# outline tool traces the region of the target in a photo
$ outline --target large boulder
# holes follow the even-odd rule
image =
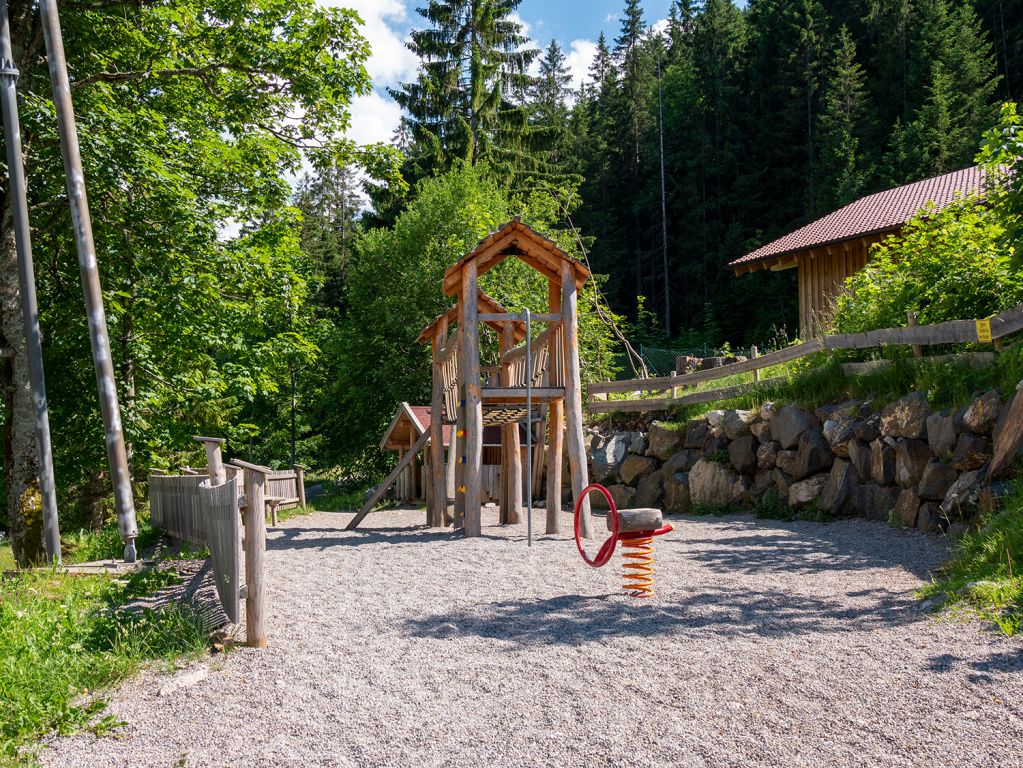
[[[758,467],[762,470],[772,470],[776,465],[780,448],[780,444],[775,441],[770,441],[759,446],[756,456]]]
[[[677,425],[653,422],[650,426],[647,438],[648,442],[646,453],[662,461],[666,461],[681,447],[685,437],[685,431]]]
[[[689,474],[689,485],[691,501],[694,505],[706,507],[719,507],[726,506],[732,502],[733,488],[739,477],[729,466],[716,462],[704,460],[700,460],[693,468]]]
[[[761,470],[754,475],[751,491],[755,498],[761,498],[770,490],[775,487],[775,484],[772,470]]]
[[[791,450],[782,450],[777,452],[776,463],[777,468],[789,475],[795,476],[798,464],[798,455],[797,451]]]
[[[922,500],[939,502],[944,499],[948,491],[958,478],[958,472],[951,466],[936,461],[928,464],[920,481],[918,492]]]
[[[894,506],[899,492],[897,488],[884,488],[871,484],[865,484],[857,487],[854,492],[851,507],[855,514],[871,520],[887,521],[890,513]]]
[[[815,415],[802,408],[791,405],[785,405],[775,414],[771,421],[771,429],[773,438],[779,442],[784,449],[792,449],[797,445],[801,435],[808,430],[817,428],[821,425]]]
[[[768,421],[757,421],[751,425],[751,432],[758,441],[762,443],[774,441],[771,429],[771,423]]]
[[[664,512],[671,514],[687,514],[691,509],[691,503],[689,481],[689,472],[678,472],[667,475],[664,485]]]
[[[751,426],[756,418],[756,413],[752,411],[730,409],[725,411],[721,419],[720,425],[724,431],[729,440],[735,440],[751,433]]]
[[[622,482],[627,485],[636,486],[641,479],[657,470],[658,464],[657,460],[651,457],[641,456],[630,453],[621,465],[620,474]]]
[[[847,419],[838,420],[832,419],[824,422],[823,429],[823,434],[829,445],[832,452],[842,458],[849,458],[849,442],[854,439],[853,432],[854,421]]]
[[[882,411],[880,428],[883,436],[897,438],[919,439],[925,436],[926,430],[926,421],[930,413],[930,408],[925,394],[921,392],[914,392],[889,405]]]
[[[963,423],[967,430],[978,435],[990,435],[998,419],[1001,406],[1000,396],[997,390],[992,390],[974,400],[967,408],[962,417]]]
[[[789,495],[789,491],[794,481],[792,476],[780,469],[776,468],[771,472],[771,477],[778,494],[779,498],[787,500]]]
[[[869,444],[881,437],[881,413],[874,413],[861,420],[855,422],[853,426],[853,434],[855,438]]]
[[[730,461],[734,469],[741,474],[751,474],[756,470],[758,458],[757,453],[757,441],[752,435],[748,434],[732,440],[728,448]]]
[[[964,471],[978,470],[992,459],[993,451],[991,441],[986,438],[965,431],[959,438],[953,455],[952,464],[957,470]]]
[[[853,439],[849,444],[849,458],[855,471],[858,482],[866,482],[871,478],[872,470],[872,452],[870,444],[858,439]]]
[[[631,442],[629,448],[629,453],[633,455],[637,455],[641,456],[645,455],[647,451],[648,443],[646,435],[642,433],[636,433]]]
[[[895,449],[882,440],[878,439],[871,444],[871,477],[878,486],[888,486],[893,485],[895,481],[896,459]]]
[[[712,428],[721,426],[725,411],[720,409],[715,409],[706,413],[704,417]]]
[[[691,421],[686,425],[684,443],[684,448],[702,450],[706,441],[710,428],[709,423],[704,419],[697,419]]]
[[[917,516],[921,504],[921,500],[914,488],[903,489],[897,500],[895,507],[895,513],[897,518],[905,526],[911,528],[916,526]]]
[[[940,413],[935,413],[928,417],[926,424],[927,441],[931,451],[935,457],[944,457],[952,452],[955,447],[957,435],[955,426],[956,420],[954,412],[947,411]]]
[[[664,463],[664,469],[672,473],[684,472],[688,472],[702,456],[702,451],[693,449],[682,449],[676,453]]]
[[[795,475],[797,481],[830,469],[834,461],[834,456],[827,441],[819,430],[811,429],[803,433],[799,439]]]
[[[620,484],[606,486],[617,508],[624,509],[635,507],[634,501],[637,493],[636,489],[626,485]],[[607,510],[609,509],[606,499],[600,492],[590,494],[591,505],[594,509]]]
[[[856,487],[856,471],[849,460],[839,458],[835,460],[818,503],[819,508],[834,515],[843,514],[849,505]]]
[[[903,488],[912,488],[919,483],[931,459],[931,453],[926,443],[916,440],[903,440],[896,445],[896,483]]]
[[[596,441],[591,451],[591,461],[595,479],[605,479],[616,475],[621,464],[625,459],[631,439],[627,434],[616,433],[607,438]]]
[[[916,525],[917,529],[929,533],[940,532],[943,520],[941,512],[940,505],[933,502],[924,502],[920,507],[917,514]]]
[[[788,503],[790,507],[797,509],[804,509],[816,503],[821,496],[828,481],[829,474],[819,474],[792,484],[789,490]]]
[[[1000,424],[995,436],[994,451],[990,472],[991,479],[997,479],[1007,474],[1010,468],[1023,453],[1023,382],[1021,382],[1012,402]]]
[[[958,517],[967,518],[977,510],[979,499],[980,487],[983,475],[981,471],[976,470],[963,473],[949,489],[941,505],[942,513],[948,518]]]
[[[775,403],[771,402],[765,402],[759,410],[759,418],[763,421],[770,422],[776,414],[778,409]]]
[[[709,456],[727,451],[730,442],[721,427],[712,427],[709,431],[703,447],[704,456]]]
[[[635,498],[633,503],[636,508],[660,508],[664,500],[664,490],[667,474],[662,468],[644,477],[639,481]]]

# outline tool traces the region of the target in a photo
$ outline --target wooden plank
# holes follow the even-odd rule
[[[462,291],[460,302],[464,304],[463,342],[465,361],[463,378],[465,383],[465,478],[463,482],[465,490],[465,533],[467,537],[477,537],[482,534],[481,513],[481,481],[483,424],[481,391],[479,370],[480,364],[480,352],[477,296],[478,290],[477,263],[473,260],[466,264],[462,272]]]
[[[489,323],[493,323],[510,324],[516,322],[523,322],[524,313],[480,313],[479,318],[480,322]],[[550,314],[530,314],[531,322],[556,323],[560,322],[561,314],[554,313]]]
[[[998,313],[990,319],[992,338],[997,340],[1016,332],[1023,330],[1023,305]]]
[[[524,403],[526,399],[526,392],[524,387],[489,387],[480,390],[483,401],[489,403]],[[532,389],[532,399],[536,402],[543,402],[563,398],[565,394],[565,389],[560,387],[537,387]]]
[[[589,500],[583,497],[583,490],[588,484],[587,476],[588,472],[584,441],[577,313],[578,309],[578,292],[572,265],[566,262],[562,266],[562,301],[561,305],[565,360],[565,388],[566,448],[569,459],[574,503],[582,499],[580,532],[584,538],[593,538],[593,524],[591,519]]]
[[[820,352],[824,348],[820,339],[814,339],[802,344],[789,347],[762,355],[754,359],[717,368],[674,377],[661,377],[614,382],[600,382],[587,385],[588,394],[609,393],[621,393],[647,391],[655,392],[667,390],[673,387],[685,387],[777,365],[788,362]]]
[[[352,531],[357,529],[359,525],[409,465],[417,452],[423,448],[430,440],[430,432],[426,431],[421,435],[410,451],[406,453],[384,481],[373,492],[356,515],[345,528],[346,531]]]
[[[605,401],[592,400],[587,403],[587,409],[590,414],[609,413],[647,412],[667,410],[678,401],[670,398],[647,398],[645,399]]]
[[[249,464],[244,473],[244,484],[247,503],[245,514],[245,535],[244,539],[246,588],[246,637],[248,645],[255,648],[265,648],[267,644],[267,632],[265,623],[266,607],[266,599],[264,579],[264,566],[266,533],[264,511],[264,486],[267,475],[258,467]]]
[[[832,335],[825,338],[825,348],[831,350],[872,348],[883,345],[928,345],[977,342],[976,320],[958,320],[922,326],[875,330],[861,333]]]

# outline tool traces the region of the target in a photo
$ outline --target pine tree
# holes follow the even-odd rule
[[[818,199],[817,214],[823,214],[854,200],[861,195],[869,173],[869,160],[861,155],[861,138],[869,132],[870,113],[865,86],[866,75],[856,56],[856,47],[848,28],[844,26],[839,31],[834,58],[826,79],[825,107],[819,123],[820,179],[821,194]]]
[[[473,164],[484,159],[505,171],[517,170],[516,156],[521,152],[527,129],[526,113],[516,98],[527,91],[532,81],[527,70],[539,51],[524,47],[528,42],[519,24],[510,17],[522,0],[433,0],[417,11],[431,26],[411,32],[409,47],[422,60],[416,81],[389,92],[407,113],[405,118],[413,139],[413,164],[418,174],[449,168],[457,158]]]
[[[569,121],[569,106],[571,74],[566,64],[566,58],[556,40],[551,40],[539,64],[539,73],[532,85],[529,96],[530,124],[539,167],[558,182],[570,173],[571,157],[571,139]]]

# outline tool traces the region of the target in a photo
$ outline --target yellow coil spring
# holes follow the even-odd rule
[[[653,537],[648,537],[634,539],[624,539],[620,542],[623,548],[623,557],[626,561],[623,565],[623,589],[635,597],[654,597],[653,580]]]

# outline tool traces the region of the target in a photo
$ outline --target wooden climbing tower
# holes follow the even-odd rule
[[[588,483],[583,431],[578,332],[578,293],[590,275],[586,267],[516,218],[499,228],[444,273],[444,294],[457,298],[454,306],[424,329],[419,342],[433,344],[433,385],[431,435],[429,444],[432,490],[428,516],[429,525],[443,526],[451,498],[455,525],[463,525],[467,536],[481,536],[481,479],[484,426],[503,425],[501,520],[515,523],[522,507],[522,474],[519,423],[531,429],[545,422],[548,429],[541,430],[538,455],[547,457],[547,532],[557,533],[559,522],[563,450],[569,457],[573,500],[577,498]],[[518,258],[548,280],[548,313],[531,315],[531,320],[548,327],[530,342],[520,317],[512,315],[479,288],[479,278],[507,258]],[[500,332],[502,361],[495,367],[481,368],[479,327],[482,322]],[[455,425],[446,462],[442,432],[444,423]],[[526,413],[526,381],[531,383],[533,413]],[[538,461],[537,466],[524,468],[538,478],[544,467]],[[584,536],[590,533],[589,510],[584,516]],[[526,343],[529,347],[530,370],[526,370]]]

